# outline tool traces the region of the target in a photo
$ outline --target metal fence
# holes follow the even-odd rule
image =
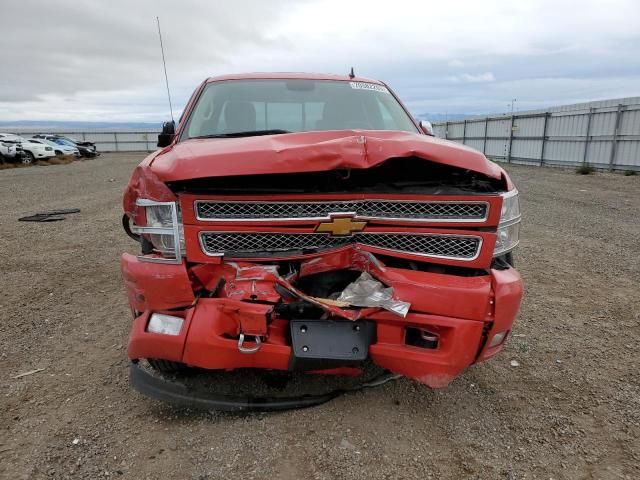
[[[587,164],[599,169],[640,171],[640,97],[635,97],[562,106],[542,110],[519,112],[513,115],[488,116],[433,124],[436,136],[458,142],[481,151],[490,159],[512,163],[569,167]],[[152,151],[156,149],[157,136],[161,131],[39,131],[24,129],[15,133],[27,137],[39,133],[58,133],[96,143],[98,150],[104,152]]]
[[[493,116],[438,123],[433,123],[436,136],[461,143],[480,151],[492,160],[512,163],[569,167],[587,164],[599,169],[640,171],[640,97],[600,101],[552,108],[545,110],[521,112],[511,115]]]
[[[59,134],[85,141],[90,141],[95,143],[99,152],[133,152],[137,151],[146,152],[150,152],[157,149],[157,137],[160,131],[77,131],[59,130],[49,131],[20,130],[22,131],[12,132],[27,138],[39,133],[52,134]]]

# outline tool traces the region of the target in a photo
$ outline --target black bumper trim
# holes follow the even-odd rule
[[[377,386],[400,377],[392,373],[385,374],[356,388],[335,390],[321,395],[307,395],[295,397],[270,398],[256,397],[219,395],[188,388],[184,384],[161,378],[145,370],[137,363],[132,363],[130,369],[130,382],[133,388],[140,393],[150,398],[185,407],[204,410],[213,410],[234,412],[251,411],[257,412],[276,411],[304,408],[315,406],[325,403],[347,392]]]

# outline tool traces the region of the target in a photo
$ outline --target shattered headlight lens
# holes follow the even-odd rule
[[[146,219],[147,226],[152,227],[173,227],[173,217],[172,219],[173,210],[172,205],[158,204],[160,205],[149,205],[145,207]]]
[[[178,202],[157,202],[145,199],[137,199],[136,206],[145,208],[146,226],[136,226],[133,230],[137,233],[144,235],[151,243],[155,251],[161,254],[164,258],[141,256],[140,260],[170,263],[180,263],[185,253],[184,230]]]
[[[519,244],[519,236],[521,216],[518,193],[515,189],[503,195],[503,201],[500,222],[497,231],[497,239],[493,255],[498,256],[513,250]]]

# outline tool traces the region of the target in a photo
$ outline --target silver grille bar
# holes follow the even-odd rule
[[[247,256],[254,257],[267,256],[271,252],[294,252],[298,251],[331,249],[355,243],[397,252],[401,252],[428,257],[469,261],[476,259],[481,251],[482,238],[476,235],[392,233],[371,233],[361,232],[345,237],[338,237],[322,233],[284,233],[262,232],[200,232],[199,239],[204,253],[211,256]]]
[[[336,214],[350,214],[362,219],[402,220],[438,222],[485,222],[488,216],[489,204],[483,201],[424,201],[402,200],[379,200],[348,200],[319,202],[301,201],[195,201],[195,210],[197,219],[203,221],[262,221],[285,220],[326,220]]]

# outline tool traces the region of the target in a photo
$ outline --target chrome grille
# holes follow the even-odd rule
[[[425,234],[383,233],[357,233],[348,237],[338,237],[317,233],[274,233],[252,232],[241,233],[231,232],[200,232],[200,240],[204,253],[211,255],[241,255],[260,256],[261,253],[295,251],[310,249],[327,249],[336,248],[351,243],[358,243],[384,249],[432,257],[465,260],[473,260],[478,256],[482,241],[481,237],[464,235]]]
[[[330,214],[351,213],[361,218],[376,219],[400,219],[442,222],[464,221],[479,222],[486,220],[489,206],[486,202],[455,202],[372,200],[355,200],[349,201],[305,202],[293,201],[267,202],[245,201],[196,201],[196,213],[199,220],[218,220],[228,221],[239,220],[313,219],[318,220],[330,218]]]
[[[272,233],[201,233],[201,241],[204,251],[209,254],[230,253],[242,253],[315,249],[334,248],[350,242],[350,238],[343,239],[332,237],[328,234],[304,234]]]
[[[476,258],[478,253],[481,240],[479,237],[471,236],[445,235],[435,235],[431,234],[427,235],[406,234],[388,233],[356,233],[357,242],[370,246],[398,251],[418,253],[422,255],[447,258],[470,260]]]

